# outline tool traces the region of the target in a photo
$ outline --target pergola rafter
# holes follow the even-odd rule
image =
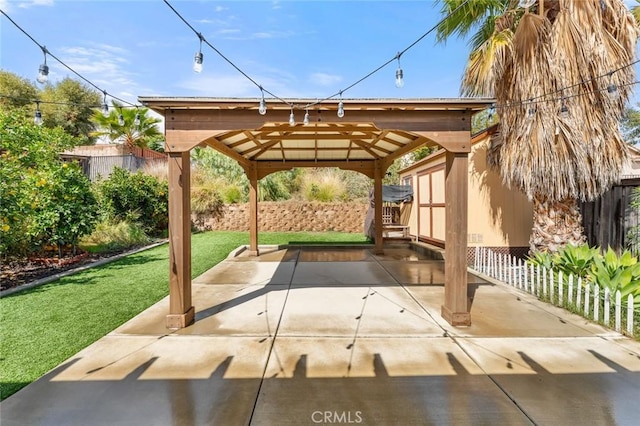
[[[140,102],[165,117],[166,151],[169,157],[170,215],[170,310],[167,320],[167,328],[183,328],[194,320],[194,309],[191,305],[190,252],[190,212],[189,151],[197,146],[208,146],[234,159],[242,166],[250,181],[250,212],[248,217],[250,236],[249,253],[258,255],[257,181],[274,172],[301,167],[333,167],[360,172],[374,180],[376,252],[382,252],[382,178],[394,160],[423,145],[439,145],[446,149],[446,185],[445,298],[442,308],[442,316],[453,325],[469,325],[470,319],[467,303],[467,283],[466,279],[468,154],[471,147],[471,117],[474,112],[484,109],[493,103],[493,99],[344,99],[345,117],[336,117],[337,103],[333,101],[316,102],[308,99],[291,99],[289,104],[269,100],[267,115],[258,114],[259,99],[177,98],[142,97]],[[312,120],[307,126],[302,123],[288,124],[291,110],[309,111]]]

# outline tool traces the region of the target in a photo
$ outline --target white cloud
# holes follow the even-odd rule
[[[226,10],[228,10],[228,8],[221,6],[217,5],[219,6],[216,6],[214,10],[218,13],[222,12]]]
[[[15,5],[19,8],[27,8],[41,6],[53,6],[55,0],[22,0],[18,1],[6,0],[0,0],[0,9],[6,12],[10,12]]]
[[[326,87],[332,86],[342,81],[342,77],[338,75],[329,74],[320,72],[315,72],[317,73],[312,73],[309,77],[309,81],[313,84],[321,86]]]
[[[107,92],[123,98],[131,102],[135,102],[137,98],[133,94],[140,90],[135,80],[136,75],[125,68],[128,63],[131,52],[123,48],[101,43],[97,43],[86,46],[73,46],[61,48],[59,57],[64,58],[64,62],[71,68]],[[52,70],[55,74],[71,76],[69,71],[57,63]]]
[[[189,91],[185,96],[228,97],[242,97],[257,98],[261,95],[259,89],[250,81],[240,74],[213,74],[211,75],[194,75],[193,78],[179,82],[176,86],[179,89]],[[281,76],[268,77],[256,75],[251,76],[265,88],[279,96],[286,97],[296,97],[300,95],[291,84],[291,80],[285,77]]]

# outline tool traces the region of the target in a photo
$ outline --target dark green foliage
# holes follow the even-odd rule
[[[57,154],[74,145],[74,139],[60,128],[52,129],[35,126],[22,110],[15,109],[8,111],[0,110],[0,200],[0,255],[23,256],[40,249],[42,244],[55,245],[76,244],[79,237],[91,231],[96,219],[97,205],[90,190],[90,183],[75,163],[63,163]]]
[[[140,172],[132,173],[120,168],[115,168],[109,178],[98,184],[98,191],[101,207],[107,219],[114,221],[138,222],[149,235],[159,235],[166,231],[168,223],[168,187],[167,182],[161,182],[157,178]]]

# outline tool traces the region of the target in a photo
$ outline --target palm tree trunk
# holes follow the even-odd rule
[[[530,239],[530,252],[542,251],[556,252],[567,244],[576,245],[584,244],[586,241],[582,224],[582,216],[576,199],[568,199],[558,202],[551,201],[543,196],[539,195],[533,198],[533,227]]]

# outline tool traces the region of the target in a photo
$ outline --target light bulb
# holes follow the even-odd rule
[[[259,114],[261,115],[265,115],[267,111],[267,107],[265,99],[263,97],[260,102],[259,109]]]
[[[536,0],[520,0],[519,5],[519,7],[524,8],[529,8],[535,4]]]
[[[43,125],[43,121],[41,112],[38,107],[35,112],[34,119],[34,123],[39,126]]]
[[[306,111],[304,116],[303,123],[305,125],[309,125],[309,113],[310,112]]]
[[[292,108],[290,115],[289,120],[289,122],[290,126],[294,126],[296,124],[295,122],[295,118],[294,113]]]
[[[109,117],[110,113],[109,111],[109,107],[105,100],[105,102],[102,104],[101,109],[102,113],[104,117]]]
[[[560,110],[560,114],[562,118],[568,118],[569,116],[569,110],[567,106],[563,103]]]
[[[535,109],[533,105],[531,105],[528,110],[527,117],[527,119],[532,120],[535,114]]]
[[[607,90],[607,95],[608,95],[610,99],[615,100],[617,99],[619,95],[617,86],[614,84],[612,83],[608,85]]]
[[[337,115],[339,118],[343,118],[345,114],[344,109],[344,105],[342,100],[340,100],[338,106]]]
[[[195,54],[193,66],[193,71],[197,73],[201,72],[203,68],[203,56],[202,52],[199,52]]]
[[[397,88],[402,88],[404,85],[403,74],[403,70],[399,67],[396,71],[396,77],[395,84]]]
[[[47,82],[48,81],[49,67],[45,64],[41,64],[39,68],[39,74],[38,72],[37,82],[43,84]]]
[[[123,126],[125,125],[125,121],[123,115],[124,114],[119,114],[118,118],[118,122],[119,126]]]
[[[140,126],[141,120],[139,112],[138,114],[137,112],[135,116],[134,123],[133,121],[134,126]]]

